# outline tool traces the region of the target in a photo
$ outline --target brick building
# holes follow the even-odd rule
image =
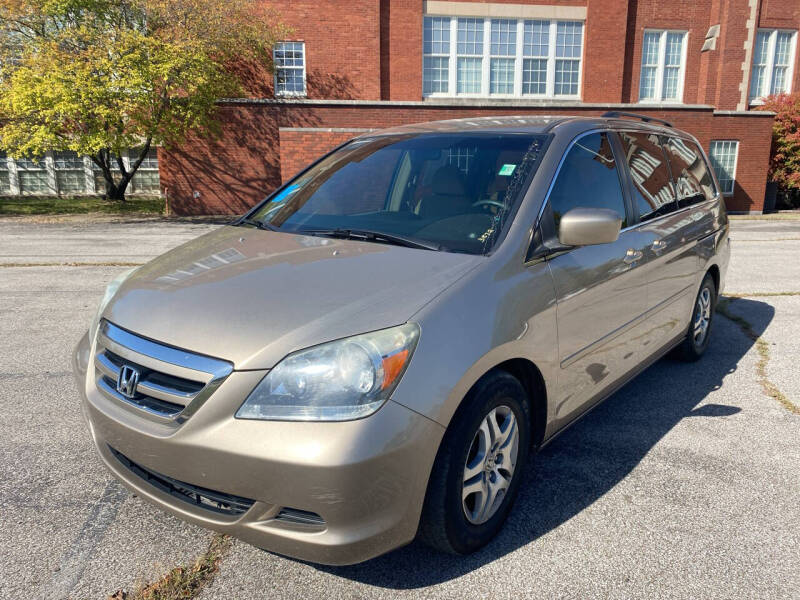
[[[313,159],[347,139],[374,128],[439,119],[514,114],[601,114],[610,109],[645,113],[664,118],[695,134],[712,158],[732,212],[761,212],[763,205],[773,116],[753,110],[766,94],[800,89],[800,71],[797,67],[797,31],[800,27],[800,0],[496,0],[492,2],[435,0],[274,0],[284,22],[294,29],[290,38],[274,47],[275,74],[252,74],[248,98],[222,101],[223,129],[217,140],[194,140],[179,149],[159,152],[160,185],[176,213],[241,213]]]

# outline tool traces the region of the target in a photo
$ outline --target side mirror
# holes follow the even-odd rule
[[[575,208],[570,210],[561,217],[558,235],[560,243],[566,246],[583,246],[609,243],[617,241],[621,227],[622,220],[616,212],[610,209],[598,208]]]

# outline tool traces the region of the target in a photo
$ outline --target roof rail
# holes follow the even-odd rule
[[[639,119],[645,122],[655,122],[660,123],[668,127],[673,127],[673,123],[661,119],[645,115],[642,115],[634,113],[617,111],[609,111],[601,115],[605,118],[610,118],[627,117]]]

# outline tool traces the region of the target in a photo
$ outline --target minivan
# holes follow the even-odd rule
[[[488,543],[504,524],[532,454],[667,352],[694,361],[705,353],[730,256],[727,216],[719,184],[697,139],[662,120],[611,112],[602,117],[537,116],[473,118],[412,125],[368,133],[343,144],[292,178],[240,219],[178,247],[113,281],[72,358],[84,412],[96,449],[111,472],[139,496],[185,520],[226,533],[273,552],[313,562],[338,565],[364,561],[419,538],[441,551],[465,555]]]

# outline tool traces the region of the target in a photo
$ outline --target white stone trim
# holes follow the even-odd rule
[[[585,20],[587,15],[587,8],[583,6],[538,5],[472,2],[456,2],[437,0],[424,0],[423,5],[423,13],[427,15],[496,18],[580,20]]]

